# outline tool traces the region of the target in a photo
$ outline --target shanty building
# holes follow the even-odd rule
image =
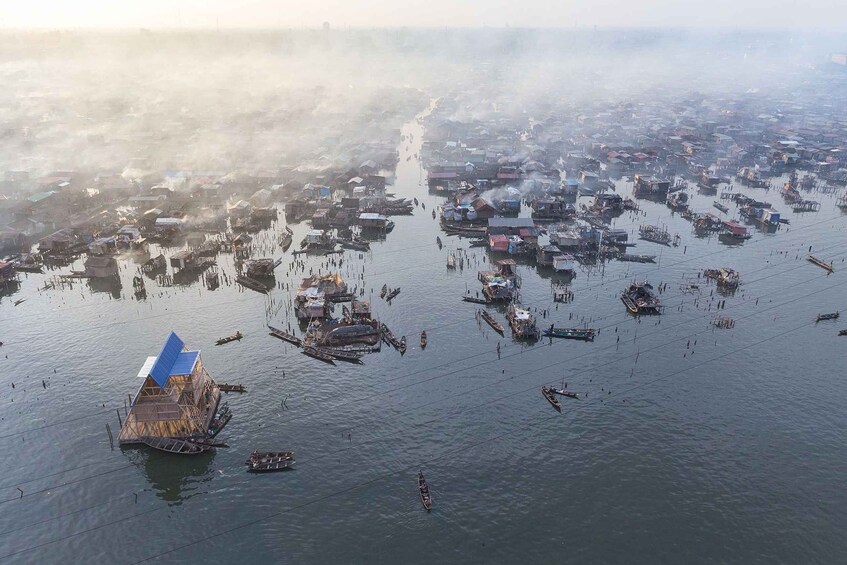
[[[385,229],[387,225],[388,219],[387,217],[377,213],[361,213],[359,216],[359,223],[362,228],[379,229]]]
[[[488,219],[488,224],[487,235],[521,235],[521,230],[525,230],[530,237],[538,237],[538,231],[533,220],[529,218],[516,218],[497,217]]]
[[[170,259],[170,263],[173,268],[177,270],[191,269],[196,267],[196,255],[194,251],[190,249],[184,249],[174,254]]]
[[[86,277],[95,278],[109,278],[118,276],[118,263],[114,257],[104,256],[98,256],[92,255],[88,256],[84,264],[84,273]]]
[[[137,375],[142,382],[134,398],[119,435],[119,444],[144,443],[143,438],[184,437],[195,435],[205,435],[215,414],[220,397],[218,385],[206,371],[199,351],[188,351],[184,343],[175,333],[171,331],[158,356],[148,358]]]
[[[633,193],[637,196],[666,196],[670,188],[670,181],[665,179],[659,179],[652,177],[648,177],[641,175],[635,175]]]
[[[13,263],[11,262],[0,261],[0,287],[2,287],[17,281],[16,271]]]

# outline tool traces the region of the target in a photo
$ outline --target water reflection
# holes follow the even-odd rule
[[[108,278],[92,278],[88,279],[88,285],[92,293],[106,293],[111,294],[112,298],[119,299],[121,295],[122,284],[120,279],[116,277],[110,277]]]
[[[737,247],[743,245],[746,239],[736,237],[729,233],[723,233],[718,236],[718,241],[723,245],[731,247]]]
[[[10,297],[19,292],[21,287],[20,281],[16,280],[10,280],[0,285],[0,299],[6,297]]]
[[[213,479],[214,475],[212,464],[216,455],[213,449],[197,455],[176,455],[159,452],[148,447],[126,446],[122,448],[130,460],[142,468],[147,479],[156,495],[170,505],[179,505],[196,495],[205,493],[208,489],[205,485]]]

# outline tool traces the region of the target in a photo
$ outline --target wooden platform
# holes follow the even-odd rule
[[[130,444],[147,443],[141,438],[146,437],[178,437],[190,435],[194,430],[185,429],[185,423],[178,410],[141,396],[139,397],[127,416],[122,415],[124,423],[118,436],[118,444]],[[203,417],[203,431],[207,431],[216,414],[221,395],[219,388],[215,386],[210,400],[209,407]],[[130,430],[140,428],[139,424],[146,424],[146,432],[136,437],[131,435]],[[173,408],[178,408],[174,404]]]

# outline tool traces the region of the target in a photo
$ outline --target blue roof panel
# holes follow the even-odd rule
[[[184,346],[184,342],[173,332],[171,332],[158,356],[156,361],[149,374],[160,387],[164,387],[179,356]]]
[[[199,351],[182,351],[178,356],[176,361],[169,372],[169,376],[178,375],[187,375],[191,374],[197,359],[200,353]]]

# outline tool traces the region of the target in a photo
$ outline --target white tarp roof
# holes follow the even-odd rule
[[[147,358],[141,369],[139,371],[137,375],[138,378],[145,378],[149,375],[151,370],[157,359],[156,355]]]

